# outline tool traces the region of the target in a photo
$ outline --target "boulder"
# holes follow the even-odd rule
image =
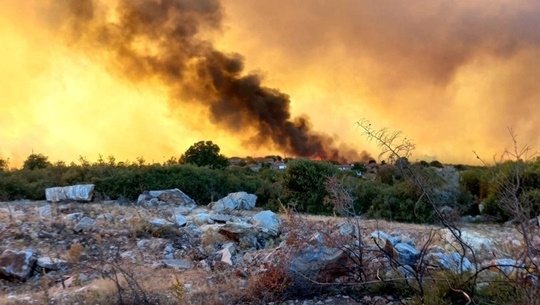
[[[18,251],[7,249],[0,256],[0,277],[8,280],[19,281],[25,281],[29,278],[33,271],[36,263],[36,259],[32,250]]]
[[[400,243],[402,242],[395,244],[394,248],[397,253],[397,258],[398,262],[404,265],[409,265],[413,266],[416,265],[421,255],[421,252],[413,246],[407,243]]]
[[[257,200],[257,196],[253,194],[249,194],[245,192],[238,192],[236,193],[230,193],[225,197],[220,199],[212,205],[212,210],[218,213],[229,213],[236,209],[246,210],[250,210],[254,208]]]
[[[339,277],[347,275],[353,262],[347,253],[341,249],[324,247],[326,246],[322,246],[320,247],[309,247],[303,250],[298,256],[294,257],[289,266],[289,270],[293,276],[294,282],[301,287],[313,281],[326,282],[326,283],[333,282]]]
[[[50,202],[59,202],[69,200],[84,202],[91,202],[93,198],[94,184],[85,184],[83,185],[77,185],[62,187],[54,187],[45,189],[46,200]]]
[[[146,192],[139,196],[138,202],[144,200],[149,200],[152,198],[156,198],[161,201],[167,204],[185,206],[195,206],[198,204],[182,191],[176,188],[177,189],[164,190],[152,191]]]
[[[74,230],[74,231],[78,232],[89,231],[93,228],[96,222],[95,220],[89,217],[84,217],[75,225]]]
[[[269,233],[275,236],[279,235],[281,223],[281,221],[276,214],[271,211],[267,210],[266,211],[262,211],[253,216],[252,219],[253,226]]]
[[[460,273],[468,271],[473,271],[474,267],[468,258],[464,257],[460,254],[456,252],[450,253],[434,252],[426,255],[425,259],[430,266],[435,266],[442,269],[450,271],[454,273]]]

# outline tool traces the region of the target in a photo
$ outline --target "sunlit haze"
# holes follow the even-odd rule
[[[444,163],[476,163],[473,150],[488,158],[512,144],[506,128],[514,128],[519,142],[540,148],[540,116],[535,112],[540,100],[540,1],[493,1],[481,0],[389,1],[339,0],[335,1],[169,0],[5,0],[0,11],[0,144],[0,157],[9,158],[12,166],[19,166],[31,152],[47,155],[51,160],[76,161],[80,155],[94,161],[100,155],[132,160],[142,156],[148,162],[163,162],[172,156],[177,157],[198,140],[210,140],[219,145],[226,156],[263,156],[271,153],[286,156],[308,156],[354,161],[378,155],[376,145],[367,141],[354,122],[367,118],[374,126],[400,130],[417,144],[413,159],[438,160]]]

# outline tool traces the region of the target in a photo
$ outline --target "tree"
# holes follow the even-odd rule
[[[8,171],[9,167],[9,159],[3,159],[1,156],[0,158],[0,172],[4,171]]]
[[[225,168],[228,164],[228,159],[224,155],[220,154],[220,150],[219,146],[211,141],[199,141],[188,148],[188,149],[180,158],[180,164],[192,164],[198,166],[208,166],[211,168]]]
[[[23,165],[23,169],[30,169],[28,170],[40,169],[49,167],[52,164],[48,161],[48,157],[40,153],[41,154],[36,154],[32,153],[32,154],[28,156],[28,158],[24,161]]]
[[[324,200],[328,193],[325,187],[325,183],[328,178],[338,173],[337,167],[327,162],[320,162],[308,160],[295,160],[290,162],[284,175],[283,180],[283,188],[285,197],[291,204],[296,205],[297,212],[307,212],[315,214],[332,214],[333,207],[324,204]]]

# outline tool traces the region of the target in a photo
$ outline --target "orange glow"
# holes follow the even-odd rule
[[[535,114],[540,101],[540,27],[535,19],[540,13],[540,3],[522,0],[512,2],[479,0],[463,2],[444,0],[429,3],[343,0],[335,1],[277,1],[224,0],[222,25],[216,29],[202,27],[200,36],[213,42],[217,50],[240,53],[245,59],[245,72],[256,71],[264,76],[263,86],[276,89],[290,96],[292,117],[308,116],[315,132],[322,132],[333,138],[336,147],[378,154],[375,144],[367,142],[354,123],[363,118],[370,119],[374,126],[400,130],[417,144],[416,159],[437,159],[444,163],[476,163],[472,149],[488,158],[511,144],[506,127],[512,127],[518,135],[518,142],[540,148],[540,116]],[[215,123],[203,101],[196,103],[188,100],[208,97],[207,93],[179,94],[184,100],[178,101],[171,97],[176,88],[161,76],[139,77],[145,67],[128,71],[111,51],[97,46],[92,28],[68,29],[62,22],[64,0],[27,0],[22,2],[9,0],[0,11],[0,43],[2,50],[0,63],[0,156],[10,158],[12,166],[19,166],[31,152],[43,153],[53,160],[76,161],[80,155],[94,161],[100,155],[114,155],[118,161],[143,156],[147,162],[162,162],[173,156],[178,157],[192,144],[200,140],[211,140],[219,145],[226,156],[288,154],[273,144],[249,144],[257,132],[252,125],[232,128]],[[119,1],[101,0],[96,12],[114,24],[120,18],[114,9]],[[143,40],[133,41],[134,48],[145,54],[160,53],[159,41]],[[181,89],[189,91],[189,80],[198,81],[191,73]],[[78,33],[85,44],[77,43],[73,33]],[[52,2],[55,10],[45,10]],[[155,0],[133,0],[138,3]]]

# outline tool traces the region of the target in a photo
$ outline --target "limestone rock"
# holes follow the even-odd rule
[[[263,230],[267,230],[270,234],[275,236],[279,235],[281,225],[281,221],[276,214],[271,211],[267,210],[266,211],[262,211],[258,213],[252,217],[252,222],[254,227],[259,228]]]
[[[137,204],[141,205],[148,204],[152,201],[152,205],[160,205],[160,203],[165,204],[171,205],[186,206],[197,206],[196,202],[183,192],[176,188],[175,189],[163,190],[156,190],[145,192],[138,197]]]
[[[83,185],[77,185],[62,187],[54,187],[45,189],[46,196],[46,200],[50,202],[59,202],[67,200],[71,200],[85,202],[91,202],[93,198],[94,184],[85,184]]]
[[[225,197],[220,199],[212,205],[212,210],[218,213],[228,213],[236,209],[246,210],[250,210],[254,208],[257,200],[257,196],[253,194],[249,194],[245,192],[238,192],[236,193],[230,193]]]

